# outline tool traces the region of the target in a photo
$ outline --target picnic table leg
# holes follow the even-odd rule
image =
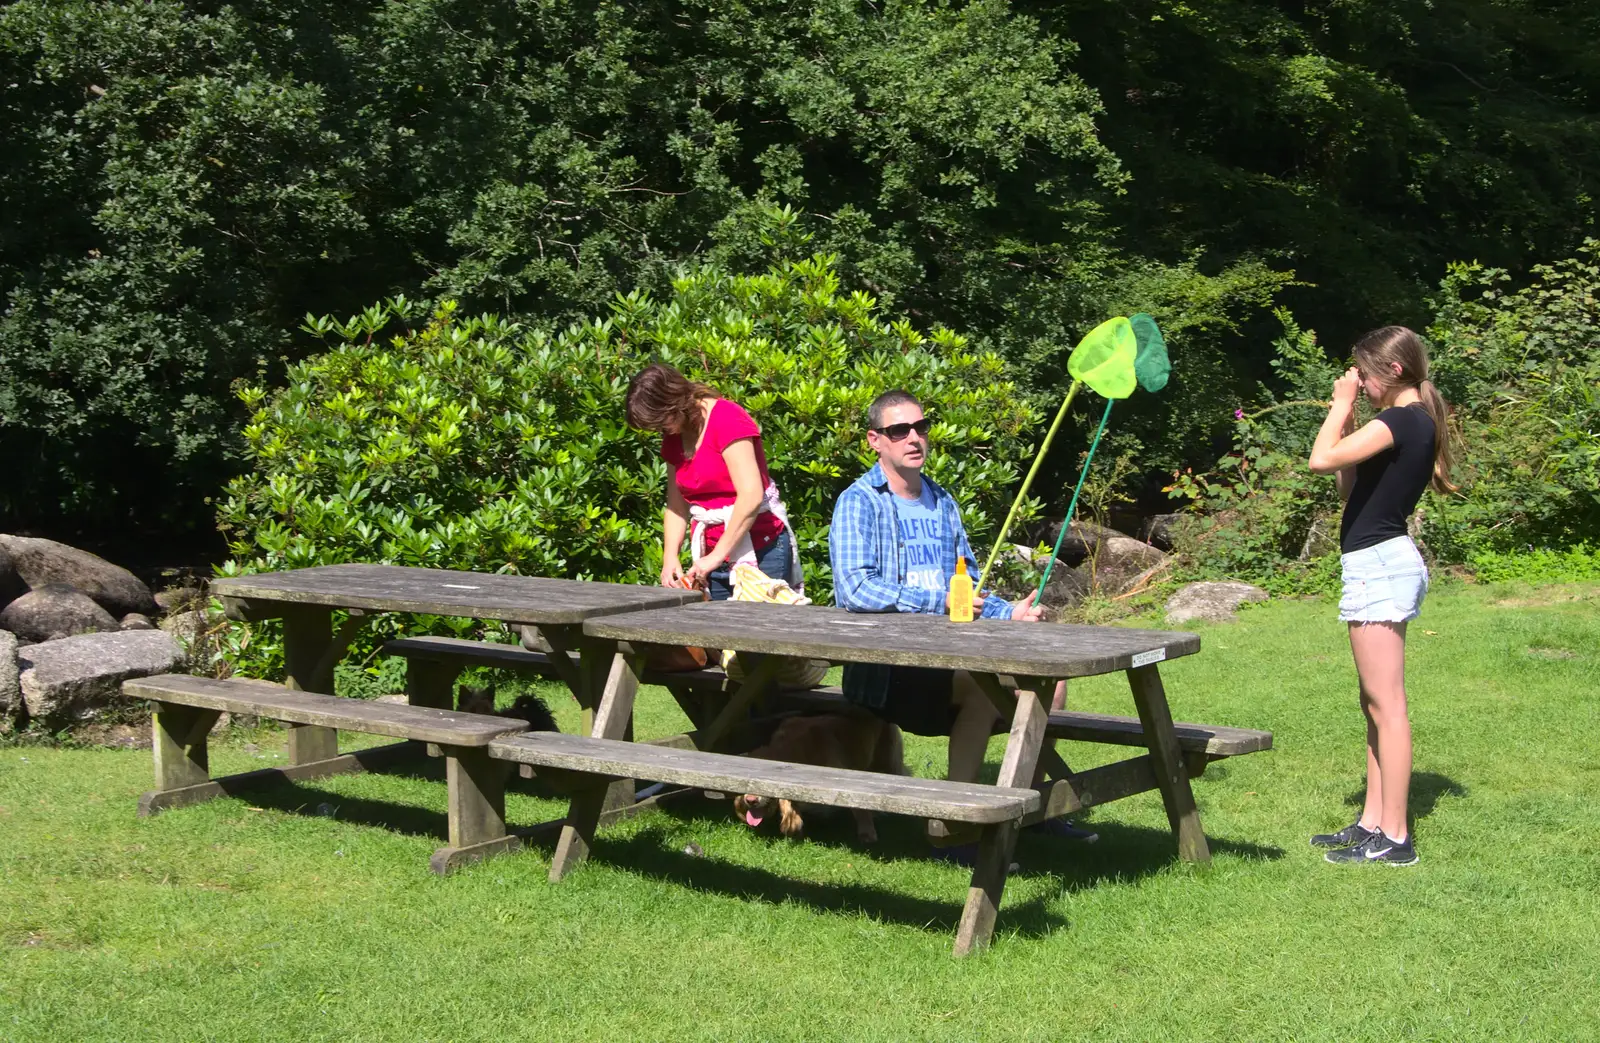
[[[558,675],[582,706],[587,706],[582,693],[586,682],[581,667],[583,640],[582,627],[563,625],[547,625],[538,627],[522,626],[522,646],[531,650],[544,652]]]
[[[413,706],[451,710],[456,708],[454,685],[463,668],[460,663],[440,662],[415,658],[407,660],[405,688],[408,703]],[[425,748],[428,757],[438,757],[442,755],[441,746],[429,742]]]
[[[207,736],[220,715],[218,711],[158,702],[152,718],[152,732],[156,789],[141,795],[138,811],[139,817],[146,817],[179,803],[193,802],[169,796],[174,791],[201,786],[210,781]]]
[[[429,862],[434,873],[443,874],[493,855],[520,850],[521,839],[506,833],[504,814],[504,793],[509,764],[491,759],[485,748],[444,746],[440,748],[447,758],[448,805],[448,846],[437,849]]]
[[[745,671],[744,680],[733,687],[727,701],[709,725],[701,731],[698,739],[699,749],[716,751],[727,735],[740,720],[747,716],[751,707],[764,700],[783,662],[780,656],[742,654]]]
[[[1068,768],[1044,736],[1048,720],[1048,702],[1054,685],[1049,679],[1024,677],[1002,680],[998,675],[973,672],[971,676],[999,713],[1012,717],[1006,751],[997,785],[1026,788],[1034,785],[1042,768],[1053,773],[1070,774]],[[927,831],[930,840],[938,846],[965,843],[973,837],[974,827],[966,824],[954,824],[935,819],[929,821]],[[1006,681],[1013,681],[1017,686],[1014,690]]]
[[[548,879],[552,882],[558,882],[587,858],[606,802],[607,787],[603,784],[574,792],[550,867]]]
[[[956,938],[953,955],[964,956],[975,950],[986,948],[990,942],[1018,833],[1018,824],[1012,821],[986,826],[981,834],[977,860]]]
[[[413,706],[452,710],[456,708],[454,685],[463,668],[460,663],[440,662],[417,658],[407,660],[405,688],[408,703]]]
[[[642,658],[625,656],[617,651],[617,642],[585,638],[581,646],[580,670],[583,695],[579,700],[582,707],[581,729],[583,734],[595,737],[631,740],[633,707],[638,685],[638,676],[643,670]],[[612,812],[631,807],[635,803],[636,792],[634,779],[619,779],[610,784],[602,812]]]
[[[954,952],[959,957],[989,945],[1019,831],[1019,822],[1011,821],[985,826],[980,834],[978,855],[957,935]],[[1024,789],[1032,784],[1043,747],[1053,684],[1046,678],[1017,678],[1012,725],[996,785]],[[997,706],[1003,705],[1005,691],[994,674],[972,675]]]
[[[283,620],[286,675],[285,686],[291,689],[333,695],[333,663],[329,654],[333,646],[331,607],[305,605],[286,608]],[[288,728],[288,762],[295,765],[331,759],[337,756],[337,730],[330,728],[291,724]]]
[[[1154,664],[1127,670],[1127,675],[1151,756],[1151,760],[1170,824],[1176,838],[1180,857],[1186,861],[1204,863],[1210,860],[1209,849],[1201,824],[1184,759],[1174,732],[1170,709],[1157,668]]]
[[[597,698],[585,712],[585,731],[595,738],[622,739],[631,733],[633,708],[643,664],[642,657],[620,655],[614,642],[593,642],[585,647],[583,663],[597,662],[604,647],[610,648],[609,665]],[[629,806],[633,801],[633,779],[625,779],[581,789],[573,795],[551,864],[548,879],[558,881],[586,859],[602,814],[624,795]],[[592,675],[585,692],[593,694]]]

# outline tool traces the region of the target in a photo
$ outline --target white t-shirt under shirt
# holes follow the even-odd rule
[[[923,483],[919,497],[913,501],[896,495],[895,506],[906,571],[906,585],[943,593],[947,588],[947,578],[944,574],[942,562],[945,537],[933,494],[927,483]]]

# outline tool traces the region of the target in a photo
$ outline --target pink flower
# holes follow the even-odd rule
[[[1236,409],[1234,415],[1236,419],[1243,419],[1245,414],[1241,407],[1240,409]]]

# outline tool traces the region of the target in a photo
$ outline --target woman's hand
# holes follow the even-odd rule
[[[1353,407],[1361,385],[1361,376],[1358,367],[1350,367],[1343,376],[1335,381],[1332,394],[1332,404],[1336,406]]]
[[[688,585],[679,560],[675,555],[664,561],[660,576],[660,582],[662,586],[675,589],[683,589]]]
[[[707,587],[709,574],[720,566],[724,562],[712,553],[708,553],[694,561],[687,575],[688,583],[697,589]]]

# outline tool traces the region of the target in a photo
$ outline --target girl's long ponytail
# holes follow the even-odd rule
[[[1429,362],[1425,343],[1414,331],[1402,326],[1388,326],[1371,331],[1359,338],[1353,350],[1356,362],[1363,372],[1388,387],[1417,386],[1421,403],[1432,420],[1435,428],[1435,448],[1431,487],[1440,494],[1454,493],[1459,487],[1450,479],[1454,456],[1448,404],[1428,377]]]
[[[1435,491],[1442,494],[1454,492],[1459,488],[1451,479],[1450,473],[1454,463],[1454,456],[1448,404],[1432,382],[1424,377],[1418,386],[1422,404],[1433,421],[1435,429],[1435,447],[1433,473],[1431,484]]]

